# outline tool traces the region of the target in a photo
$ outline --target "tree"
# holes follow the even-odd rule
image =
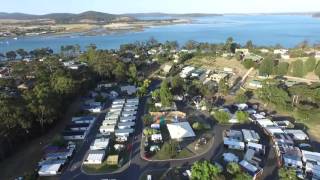
[[[310,72],[314,71],[316,64],[316,59],[313,57],[311,57],[307,59],[304,64],[304,72]]]
[[[245,47],[250,50],[254,49],[254,46],[252,41],[250,39],[248,42],[247,40]]]
[[[151,94],[153,100],[154,99],[156,101],[160,101],[160,89],[158,89],[154,90]]]
[[[249,118],[249,114],[247,112],[243,111],[237,111],[236,114],[237,119],[240,123],[244,123],[248,122]]]
[[[50,87],[48,83],[40,83],[35,86],[32,90],[33,91],[28,91],[24,96],[25,99],[28,103],[27,107],[35,116],[36,114],[36,122],[37,120],[40,124],[43,128],[45,124],[49,124],[51,123],[58,117],[59,113],[58,111],[59,101],[56,100],[58,96],[56,95]]]
[[[241,92],[237,94],[236,97],[236,102],[239,103],[246,103],[249,99],[249,98],[246,92]]]
[[[232,174],[230,175],[235,175],[241,172],[241,169],[238,163],[232,162],[230,163],[228,163],[226,168],[228,173]]]
[[[302,60],[297,60],[291,63],[291,74],[296,77],[303,77],[305,73],[304,72],[304,65]]]
[[[137,93],[139,97],[141,97],[147,94],[147,92],[151,82],[149,79],[145,79],[147,80],[144,80],[143,85],[140,87],[139,88]]]
[[[289,63],[285,62],[280,62],[276,68],[275,73],[278,75],[282,75],[282,76],[287,74],[288,72],[289,67]]]
[[[295,170],[291,168],[285,168],[283,167],[279,169],[278,174],[280,180],[298,180],[298,178],[297,178]]]
[[[148,126],[152,124],[153,122],[153,117],[149,114],[145,114],[142,118],[145,126]]]
[[[135,83],[137,83],[137,70],[135,64],[130,64],[129,69],[129,74],[128,74],[130,82]]]
[[[250,59],[245,59],[242,64],[243,64],[243,66],[247,69],[251,69],[249,68],[254,67],[255,63]]]
[[[115,79],[120,82],[124,80],[125,80],[127,72],[126,71],[126,67],[124,63],[120,62],[118,63],[117,63],[116,67],[113,71],[114,76],[115,74]]]
[[[10,60],[15,60],[17,55],[15,51],[10,51],[6,53],[6,57]]]
[[[185,84],[183,79],[178,75],[177,75],[173,77],[171,81],[171,85],[173,94],[182,94],[183,92],[183,88],[184,84]]]
[[[165,79],[161,84],[160,91],[160,100],[163,107],[169,107],[171,106],[173,101],[173,97],[170,91],[168,83]]]
[[[203,161],[203,162],[198,161],[194,163],[191,168],[191,178],[195,180],[205,180],[203,179],[209,180],[210,178],[210,180],[218,178],[222,171],[218,166],[214,165],[207,161]]]
[[[236,175],[234,179],[235,180],[252,180],[253,179],[252,176],[251,176],[248,174],[244,172],[241,172],[237,174]]]
[[[28,56],[29,53],[23,49],[19,49],[16,51],[19,56],[23,59],[27,56]]]
[[[51,82],[51,86],[52,88],[56,93],[61,95],[64,94],[68,95],[73,93],[75,90],[76,85],[73,78],[69,75],[62,72],[57,71],[52,75]]]
[[[218,91],[220,94],[227,95],[229,88],[228,81],[227,83],[226,79],[221,79],[223,80],[220,80],[218,88]]]
[[[320,78],[320,63],[319,61],[314,71],[316,75]]]
[[[268,76],[272,74],[274,66],[274,64],[272,60],[268,58],[264,59],[261,63],[259,67],[259,74],[261,75]]]
[[[229,119],[230,121],[230,117],[229,113],[221,110],[217,111],[215,111],[213,117],[220,123],[228,123]]]
[[[281,108],[287,108],[288,104],[288,101],[289,103],[291,99],[290,98],[288,92],[283,89],[278,87],[275,85],[273,85],[265,83],[262,88],[258,91],[258,95],[264,102],[273,104]]]
[[[204,128],[203,124],[199,122],[196,122],[192,124],[192,128],[196,130],[202,130]]]

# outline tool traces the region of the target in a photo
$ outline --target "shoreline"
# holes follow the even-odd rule
[[[135,32],[141,32],[148,28],[160,26],[165,26],[183,24],[190,24],[195,21],[191,19],[167,19],[165,20],[143,20],[124,22],[115,22],[103,25],[91,24],[56,24],[49,27],[54,28],[64,28],[65,30],[57,32],[51,33],[40,34],[32,35],[24,35],[16,36],[0,37],[0,41],[5,41],[13,39],[25,38],[32,37],[46,37],[64,35],[69,35],[76,34],[82,36],[90,36],[105,35],[126,33]],[[43,26],[38,26],[41,27]]]

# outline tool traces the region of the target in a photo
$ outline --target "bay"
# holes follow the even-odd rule
[[[312,44],[315,43],[320,43],[320,19],[302,15],[226,15],[224,16],[215,16],[201,17],[193,18],[194,22],[190,24],[183,24],[162,26],[158,26],[144,29],[144,31],[138,32],[116,33],[104,35],[86,36],[78,34],[58,35],[41,36],[31,37],[23,37],[16,39],[4,39],[0,40],[0,52],[5,52],[22,48],[28,50],[45,47],[49,47],[57,53],[62,45],[70,45],[79,44],[83,49],[90,44],[96,44],[99,49],[117,49],[121,44],[130,43],[137,41],[145,41],[153,37],[162,43],[167,40],[171,41],[175,40],[182,44],[189,40],[194,40],[200,42],[220,43],[225,41],[228,37],[233,37],[236,42],[243,44],[250,39],[257,45],[266,46],[281,44],[282,46],[290,48],[305,40]],[[147,17],[142,17],[145,19],[151,19]]]

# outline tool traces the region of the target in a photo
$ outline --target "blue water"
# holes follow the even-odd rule
[[[181,45],[189,40],[195,40],[201,42],[208,42],[217,43],[224,42],[227,38],[231,36],[239,43],[243,44],[250,39],[257,45],[273,45],[280,44],[286,47],[292,47],[305,40],[311,43],[320,43],[320,19],[313,18],[309,16],[282,16],[274,15],[265,16],[257,15],[253,16],[227,15],[229,16],[207,17],[195,18],[195,23],[163,26],[148,28],[141,32],[133,32],[107,35],[87,36],[76,35],[60,36],[32,37],[19,38],[18,40],[10,39],[0,40],[0,52],[4,52],[21,48],[28,50],[44,47],[51,47],[55,52],[59,50],[61,45],[78,44],[83,48],[92,43],[96,44],[100,49],[109,48],[118,48],[121,44],[147,40],[151,37],[153,37],[162,42],[168,40],[177,40]]]

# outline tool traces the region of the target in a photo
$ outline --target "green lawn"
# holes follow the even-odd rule
[[[113,165],[108,165],[106,160],[100,165],[83,165],[83,170],[88,173],[100,173],[111,172],[119,168],[117,167],[119,166]]]

